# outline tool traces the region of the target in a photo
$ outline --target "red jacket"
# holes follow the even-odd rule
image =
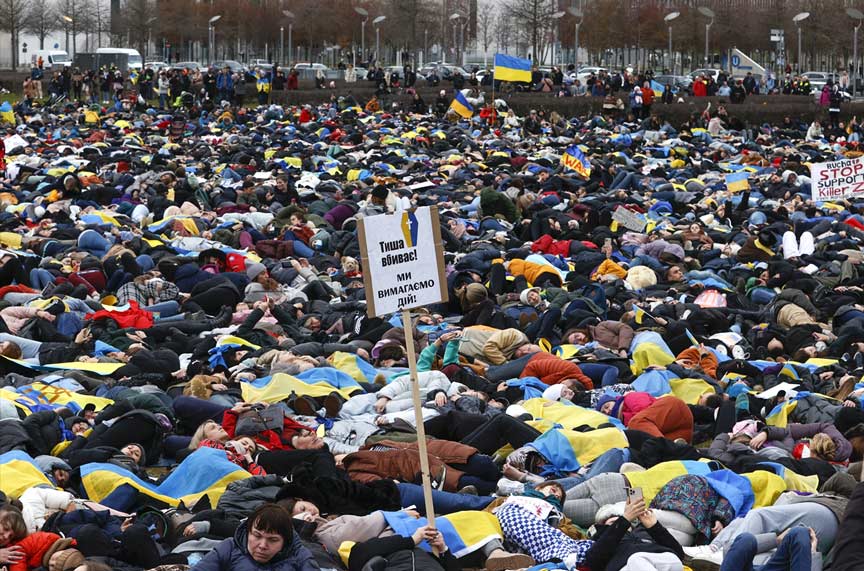
[[[44,555],[57,539],[61,539],[61,536],[48,532],[38,531],[29,535],[16,544],[22,548],[25,554],[24,559],[14,564],[8,566],[9,571],[25,571],[42,567],[42,559]]]
[[[531,244],[531,248],[532,252],[539,252],[560,256],[569,257],[571,240],[556,240],[547,234],[541,236]]]
[[[698,80],[694,82],[692,87],[693,91],[693,95],[696,97],[703,97],[707,95],[707,85],[703,80]]]
[[[642,87],[641,89],[643,102],[643,106],[653,105],[654,94],[654,90],[650,87]]]
[[[280,434],[273,430],[266,430],[258,433],[253,438],[256,443],[269,450],[294,449],[291,445],[291,438],[301,430],[313,430],[287,417],[283,421],[283,428]],[[222,426],[232,439],[235,437],[238,413],[228,408],[223,415]]]
[[[538,352],[529,360],[520,377],[537,377],[544,383],[548,385],[554,385],[568,379],[576,379],[587,389],[593,389],[593,381],[586,375],[581,370],[576,364],[545,352]]]
[[[101,310],[88,315],[84,318],[94,320],[105,318],[112,319],[122,328],[145,329],[152,327],[154,321],[154,317],[153,313],[140,309],[138,303],[134,301],[129,302],[130,309],[123,311],[113,311]]]

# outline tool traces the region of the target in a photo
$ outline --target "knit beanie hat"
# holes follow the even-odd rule
[[[257,278],[262,272],[266,271],[266,267],[260,263],[252,263],[246,265],[246,272],[247,278],[251,281]]]
[[[487,290],[482,284],[476,283],[471,283],[466,286],[464,295],[466,303],[473,304],[483,301],[487,296]]]
[[[520,302],[524,305],[531,305],[528,300],[528,296],[531,291],[536,291],[539,296],[541,289],[538,287],[532,287],[526,289],[521,292],[520,297]]]

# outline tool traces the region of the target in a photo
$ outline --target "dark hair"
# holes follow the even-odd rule
[[[4,349],[0,350],[0,354],[11,359],[21,359],[22,355],[22,351],[19,345],[15,343],[10,341]]]
[[[705,404],[706,407],[713,409],[719,408],[723,402],[723,397],[718,394],[711,394],[706,397]]]
[[[285,509],[288,513],[293,515],[293,511],[296,504],[300,500],[296,498],[284,498],[277,501],[275,504]]]
[[[249,517],[247,527],[249,533],[254,528],[260,531],[279,534],[287,544],[293,537],[293,524],[291,511],[286,510],[283,506],[275,504],[263,504],[256,509]]]

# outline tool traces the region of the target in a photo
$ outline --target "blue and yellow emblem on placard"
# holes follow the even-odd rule
[[[405,247],[411,248],[417,246],[418,228],[418,221],[413,212],[402,212],[402,223],[401,223],[403,235],[405,242]]]

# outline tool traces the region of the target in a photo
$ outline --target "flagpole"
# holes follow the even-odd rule
[[[432,498],[432,492],[427,447],[419,386],[416,358],[414,346],[413,327],[409,309],[402,309],[402,324],[405,335],[407,356],[409,367],[415,418],[418,450],[420,463],[425,505],[426,517],[429,527],[436,529],[434,506]]]

